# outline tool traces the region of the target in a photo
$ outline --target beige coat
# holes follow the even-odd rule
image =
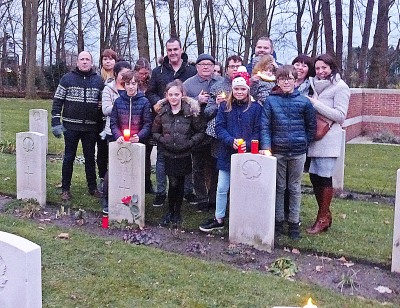
[[[309,147],[308,152],[309,157],[340,157],[342,130],[341,125],[345,121],[348,109],[350,96],[350,90],[346,83],[341,79],[338,73],[333,80],[320,80],[316,78],[310,77],[310,82],[314,92],[313,98],[318,101],[314,105],[317,112],[334,123],[328,133],[320,140],[312,142]]]

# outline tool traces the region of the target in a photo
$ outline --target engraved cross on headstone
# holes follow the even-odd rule
[[[125,191],[129,191],[130,189],[130,187],[127,187],[126,183],[125,185],[126,180],[124,178],[123,183],[124,184],[119,186],[119,187],[122,191],[123,196],[125,196]]]
[[[29,168],[29,164],[27,167],[27,171],[23,172],[27,175],[28,179],[28,186],[30,186],[30,180],[29,182],[30,176],[34,174],[33,172],[30,172]]]

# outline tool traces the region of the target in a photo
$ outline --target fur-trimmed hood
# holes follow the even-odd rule
[[[200,112],[200,105],[197,100],[191,98],[187,96],[183,96],[182,99],[182,107],[185,116],[189,116],[192,115],[196,117],[199,116]],[[160,101],[161,108],[160,106],[160,108],[159,113],[163,113],[170,110],[171,109],[166,98],[165,98]]]

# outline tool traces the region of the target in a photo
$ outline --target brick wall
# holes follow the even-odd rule
[[[387,131],[391,131],[396,135],[400,136],[400,90],[384,89],[351,89],[350,103],[346,120],[342,127],[346,129],[346,137],[347,141],[352,139],[360,135],[370,135],[378,132]]]

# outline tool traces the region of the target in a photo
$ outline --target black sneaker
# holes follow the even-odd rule
[[[180,214],[175,214],[173,217],[171,222],[177,227],[180,227],[182,224],[182,219]]]
[[[154,207],[158,207],[163,206],[164,203],[166,198],[166,195],[158,194],[157,194],[153,201],[153,205]]]
[[[211,219],[199,226],[199,229],[204,232],[210,232],[214,230],[220,230],[224,228],[224,222],[222,219],[222,223],[218,222],[218,220],[214,218],[215,219]]]
[[[194,205],[198,204],[198,201],[196,195],[192,194],[194,193],[189,193],[184,196],[184,199],[192,205]]]
[[[293,240],[299,240],[301,238],[300,234],[300,230],[299,223],[293,223],[289,222],[289,237]]]
[[[148,194],[154,194],[154,192],[151,180],[150,181],[146,181],[145,184],[145,193]]]
[[[161,226],[166,227],[168,227],[171,222],[173,222],[174,216],[174,214],[170,212],[166,214],[163,218],[161,224]]]

